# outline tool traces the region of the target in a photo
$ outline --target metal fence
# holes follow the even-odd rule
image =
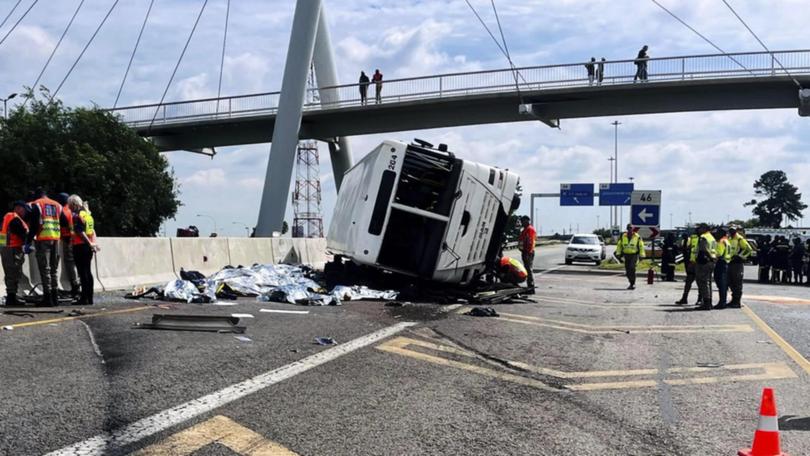
[[[528,67],[513,69],[491,70],[387,80],[382,84],[380,104],[386,104],[436,98],[462,97],[472,95],[494,93],[595,86],[611,86],[692,80],[755,77],[779,77],[810,74],[810,49],[792,51],[735,53],[655,58],[646,60],[647,79],[637,81],[635,77],[638,67],[634,60],[596,62],[595,69],[600,70],[603,80],[589,81],[585,63]],[[131,126],[139,127],[206,119],[225,119],[276,113],[280,92],[265,93],[124,107],[110,110]],[[323,88],[305,99],[320,99],[320,102],[305,104],[304,110],[309,111],[361,106],[360,87],[357,83]],[[372,83],[368,87],[368,105],[375,105],[376,86]]]

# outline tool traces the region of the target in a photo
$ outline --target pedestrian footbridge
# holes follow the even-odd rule
[[[810,50],[785,51],[683,56],[648,59],[647,81],[635,81],[636,66],[633,60],[606,61],[603,65],[603,80],[590,83],[584,63],[527,67],[445,74],[388,80],[384,82],[381,104],[374,104],[374,86],[369,87],[369,104],[361,104],[358,83],[315,89],[306,99],[315,101],[304,106],[300,137],[330,141],[336,137],[445,127],[537,120],[556,127],[560,119],[674,112],[782,108],[798,108],[801,114],[810,116],[810,93],[800,87],[810,87]],[[271,142],[280,92],[263,93],[122,107],[111,110],[141,135],[152,138],[161,150],[187,150],[211,147]]]

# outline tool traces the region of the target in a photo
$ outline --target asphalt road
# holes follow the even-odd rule
[[[784,452],[795,455],[810,453],[810,293],[808,288],[746,285],[746,309],[695,313],[672,304],[680,294],[680,283],[645,285],[629,292],[621,275],[570,274],[564,268],[539,274],[536,303],[496,305],[499,318],[478,318],[461,314],[465,308],[413,303],[391,308],[383,302],[352,302],[340,307],[305,307],[243,299],[234,306],[175,304],[159,309],[153,301],[133,302],[108,294],[79,319],[64,319],[64,314],[23,317],[0,314],[0,326],[14,326],[0,332],[0,455],[79,454],[255,455],[264,454],[338,455],[438,454],[635,455],[734,454],[752,441],[763,386],[776,388]],[[248,314],[246,341],[229,334],[144,330],[131,327],[157,313]],[[552,269],[561,261],[549,247],[540,251],[537,269]],[[327,347],[313,343],[317,336],[335,337],[339,345]],[[261,309],[310,311],[306,314],[262,313]]]

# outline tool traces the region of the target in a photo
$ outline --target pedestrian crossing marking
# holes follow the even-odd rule
[[[160,442],[147,447],[131,454],[131,456],[187,456],[211,444],[220,444],[243,456],[297,456],[297,454],[278,444],[269,440],[249,429],[224,416],[218,415],[208,420],[177,433]]]
[[[591,391],[625,389],[653,388],[663,384],[674,386],[698,385],[728,383],[738,381],[758,381],[797,378],[797,375],[784,363],[753,363],[730,365],[715,367],[679,367],[662,370],[654,369],[614,370],[575,372],[568,372],[536,366],[514,361],[506,361],[506,364],[517,369],[563,380],[579,380],[595,378],[656,376],[670,375],[678,378],[606,381],[586,383],[572,383],[556,388],[536,379],[426,353],[408,348],[415,347],[439,353],[477,359],[476,354],[458,347],[404,337],[397,337],[374,347],[379,350],[439,365],[455,368],[498,379],[553,392],[572,391]],[[722,375],[689,377],[689,375],[708,373],[710,372],[728,374]]]

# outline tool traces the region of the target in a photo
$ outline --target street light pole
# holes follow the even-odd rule
[[[218,230],[217,223],[215,219],[215,218],[210,215],[204,214],[197,214],[196,217],[209,218],[213,223],[214,229],[213,233],[217,233],[218,235]]]
[[[613,174],[615,179],[615,182],[618,183],[618,126],[622,124],[618,121],[615,121],[610,124],[614,126],[614,165],[615,169]],[[619,225],[621,224],[620,214],[621,207],[615,209],[618,217],[613,220]]]
[[[246,232],[246,237],[250,237],[250,229],[248,225],[244,223],[235,221],[231,224],[243,226]]]
[[[11,93],[5,98],[1,99],[3,103],[4,109],[3,111],[4,119],[7,119],[7,102],[17,96],[17,93]]]
[[[609,206],[609,219],[610,217],[609,225],[609,229],[612,230],[615,225],[614,214],[615,210],[615,206]],[[614,164],[615,158],[609,156],[608,160],[610,163],[610,183],[614,183]]]

